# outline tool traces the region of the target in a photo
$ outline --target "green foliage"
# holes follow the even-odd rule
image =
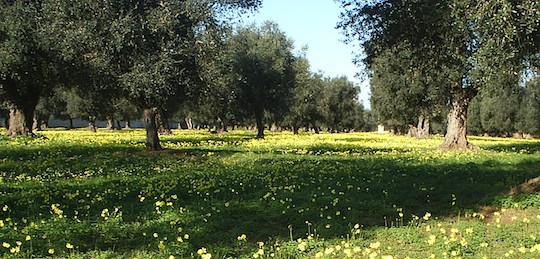
[[[371,79],[371,90],[372,94],[371,101],[373,110],[377,115],[377,120],[387,126],[392,127],[407,127],[409,124],[418,125],[418,118],[420,115],[432,118],[440,114],[442,109],[446,104],[447,96],[442,92],[445,76],[431,70],[431,64],[424,63],[415,58],[413,53],[407,44],[401,44],[396,47],[383,52],[381,55],[375,58],[371,67],[372,78]]]
[[[15,123],[15,118],[10,125],[10,135],[29,134],[32,130],[32,122],[34,111],[40,97],[50,94],[54,86],[59,82],[61,74],[71,66],[60,54],[59,47],[49,39],[58,32],[54,30],[54,14],[47,8],[52,1],[0,1],[0,98],[8,102],[12,111],[17,111],[17,115],[13,114],[20,122]]]
[[[358,58],[358,62],[363,62],[373,75],[374,109],[379,110],[381,120],[404,123],[418,115],[409,110],[417,109],[430,111],[434,107],[451,104],[448,120],[444,148],[471,148],[465,136],[468,104],[479,92],[484,96],[477,103],[474,116],[480,117],[486,132],[500,131],[505,134],[511,131],[516,118],[519,96],[516,87],[522,73],[535,68],[538,54],[540,14],[540,7],[529,1],[466,1],[460,0],[438,1],[399,1],[395,0],[361,1],[342,0],[343,13],[338,27],[343,29],[349,41],[358,41],[365,55]],[[504,100],[504,107],[494,107],[501,104],[500,100]]]
[[[325,82],[321,75],[311,73],[308,60],[303,56],[296,60],[295,64],[296,78],[296,86],[293,91],[292,105],[290,107],[286,121],[296,130],[302,126],[307,127],[311,125],[313,128],[319,127],[324,120],[324,103],[325,99],[319,94],[325,90]]]
[[[0,247],[3,257],[47,256],[72,257],[187,257],[198,252],[216,257],[251,257],[262,249],[265,256],[273,253],[277,258],[306,258],[321,253],[323,257],[332,258],[347,253],[366,256],[374,252],[402,257],[425,257],[458,251],[463,255],[479,256],[490,253],[498,257],[513,249],[526,248],[528,253],[539,241],[528,236],[540,228],[537,218],[540,206],[537,192],[511,196],[503,194],[511,188],[538,175],[529,169],[538,167],[540,146],[537,140],[514,140],[495,138],[473,138],[474,143],[482,147],[483,151],[464,153],[444,153],[437,151],[438,138],[419,142],[405,137],[362,133],[340,134],[303,134],[295,136],[290,133],[270,134],[263,140],[249,138],[250,132],[236,131],[222,135],[193,131],[176,131],[174,136],[163,137],[163,145],[169,149],[156,153],[143,152],[144,130],[117,132],[99,131],[95,134],[84,131],[43,131],[43,138],[2,138],[0,153],[0,242],[8,243],[10,248]],[[484,211],[484,207],[501,206],[516,209],[514,223],[497,227],[495,214]],[[480,214],[493,221],[480,221]],[[511,217],[502,212],[502,222]],[[483,249],[482,243],[488,243],[492,249]],[[432,245],[428,242],[432,234],[436,236]],[[453,241],[451,228],[458,230]],[[463,237],[469,245],[460,245]]]
[[[356,109],[361,106],[358,102],[357,97],[360,91],[358,87],[344,77],[325,79],[324,97],[323,101],[326,126],[330,128],[330,131],[339,132],[349,131],[355,128],[355,119],[357,119],[356,113],[362,113],[362,109]]]
[[[529,81],[525,86],[523,92],[522,99],[518,115],[518,122],[517,129],[522,132],[531,134],[536,135],[540,135],[540,78],[536,77]]]
[[[259,137],[264,137],[264,113],[268,112],[277,115],[286,112],[291,102],[291,92],[295,85],[295,75],[294,66],[295,58],[292,52],[293,48],[292,41],[282,32],[275,23],[267,22],[260,27],[254,26],[237,28],[230,41],[232,60],[231,66],[234,80],[236,101],[240,103],[239,108],[253,114],[256,119]]]

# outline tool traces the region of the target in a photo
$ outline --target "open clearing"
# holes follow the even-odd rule
[[[436,136],[429,140],[418,140],[406,137],[365,133],[335,134],[311,134],[271,133],[263,140],[253,139],[253,133],[244,131],[216,134],[200,131],[174,131],[174,135],[161,137],[165,151],[150,153],[144,151],[144,130],[97,132],[53,130],[41,132],[38,138],[0,138],[0,253],[3,257],[138,258],[242,258],[309,258],[313,257],[398,258],[458,257],[491,258],[540,258],[540,195],[534,188],[516,193],[516,187],[540,175],[540,140],[529,140],[471,137],[471,142],[481,147],[481,151],[458,153],[437,151],[443,139]]]

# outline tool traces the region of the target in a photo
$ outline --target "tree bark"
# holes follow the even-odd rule
[[[461,89],[461,88],[452,94],[452,106],[448,115],[447,130],[443,143],[440,148],[443,150],[474,150],[478,148],[467,141],[467,113],[468,107],[473,95],[468,89]]]
[[[93,133],[97,132],[96,123],[95,125],[96,117],[94,116],[89,116],[89,128]],[[71,117],[70,120],[71,121],[72,121]],[[69,125],[72,126],[72,125],[73,124]]]
[[[311,122],[311,124],[314,130],[315,134],[320,134],[320,130],[318,126],[317,126],[315,122]]]
[[[264,115],[264,111],[255,111],[256,122],[257,130],[257,138],[264,138],[264,124],[263,119]]]
[[[9,100],[9,123],[7,134],[8,136],[33,135],[32,130],[35,109],[39,101],[41,94],[41,87],[37,87],[34,85],[27,85],[25,92],[18,92],[16,87],[9,87],[18,84],[8,79],[5,85],[4,91],[7,96],[7,100]]]
[[[150,108],[145,108],[143,111],[143,119],[145,124],[146,134],[146,150],[151,151],[157,151],[162,150],[158,134],[158,130],[156,122],[156,116],[157,112],[156,109]]]
[[[409,124],[408,127],[409,127],[407,135],[409,137],[417,137],[417,139],[419,135],[418,133],[418,129],[415,125],[411,124]]]
[[[172,132],[169,126],[168,119],[163,113],[159,112],[156,115],[156,124],[158,127],[158,133],[164,135],[172,135]]]
[[[32,130],[35,131],[40,131],[42,130],[41,125],[42,127],[41,121],[41,117],[36,114],[34,114],[33,119]]]
[[[418,139],[425,139],[429,138],[430,125],[430,121],[429,117],[425,117],[422,115],[420,115],[419,118],[416,137]]]
[[[26,136],[32,134],[31,128],[33,120],[33,116],[25,112],[21,109],[17,107],[13,106],[10,109],[7,135],[13,137],[22,135]],[[30,116],[30,118],[27,117]]]
[[[106,117],[107,123],[106,129],[108,130],[112,130],[110,131],[114,130],[114,118],[112,116],[108,116]]]
[[[193,128],[193,126],[192,119],[190,117],[186,117],[185,120],[187,129],[190,130],[194,129]]]

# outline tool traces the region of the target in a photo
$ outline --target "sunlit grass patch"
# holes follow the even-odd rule
[[[255,139],[252,132],[242,130],[217,135],[204,131],[176,131],[170,136],[161,136],[166,151],[155,153],[144,151],[144,130],[90,132],[81,130],[59,131],[41,131],[37,138],[1,138],[0,155],[0,253],[15,258],[35,256],[108,258],[113,257],[161,258],[210,257],[214,258],[259,257],[292,258],[317,257],[402,258],[457,257],[520,258],[537,256],[538,237],[531,238],[530,232],[540,232],[540,196],[537,192],[508,195],[511,188],[539,175],[540,162],[539,141],[495,138],[470,138],[483,150],[463,153],[438,151],[442,136],[420,141],[409,137],[367,133],[335,134],[315,134],[269,133],[265,139]]]

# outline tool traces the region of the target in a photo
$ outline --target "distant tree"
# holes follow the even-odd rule
[[[373,112],[370,110],[364,109],[362,116],[363,118],[363,123],[359,129],[360,131],[365,132],[369,132],[377,130],[377,127],[378,125],[373,115]]]
[[[305,54],[301,54],[295,63],[296,79],[296,86],[292,93],[292,104],[285,120],[287,124],[291,126],[295,134],[298,134],[299,128],[303,127],[307,128],[312,127],[316,133],[319,133],[319,128],[324,119],[324,99],[321,95],[325,88],[325,82],[322,75],[312,73],[310,70],[309,61],[305,58]]]
[[[325,81],[325,88],[322,94],[324,101],[324,107],[325,123],[331,132],[344,132],[354,129],[355,123],[355,112],[359,104],[358,101],[359,88],[350,81],[344,76],[333,78],[327,78]]]
[[[52,95],[44,96],[40,99],[35,109],[34,115],[34,119],[32,127],[32,131],[39,131],[48,126],[48,121],[50,117],[54,115],[59,114],[65,113],[66,107],[65,103],[57,95],[53,94]]]
[[[530,134],[536,136],[540,136],[540,77],[536,76],[526,83],[523,92],[522,98],[517,117],[518,117],[518,121],[516,124],[516,128],[518,132],[525,134]]]
[[[410,47],[406,44],[400,44],[395,47],[385,51],[375,58],[370,66],[371,76],[371,105],[373,110],[377,115],[381,123],[388,126],[403,129],[408,129],[410,135],[414,136],[420,139],[428,137],[430,132],[430,119],[441,113],[447,99],[444,93],[439,92],[439,86],[444,83],[442,74],[438,74],[429,70],[431,65],[420,62],[414,58]]]
[[[233,103],[235,96],[235,86],[233,77],[233,69],[230,65],[232,61],[232,50],[227,46],[231,38],[232,29],[228,28],[224,28],[220,35],[211,34],[207,35],[203,38],[203,43],[209,45],[208,50],[199,62],[201,69],[201,78],[202,84],[196,91],[189,93],[193,96],[189,100],[195,100],[196,104],[192,104],[195,109],[191,112],[196,114],[210,125],[210,130],[214,130],[218,132],[223,132],[227,131],[228,124],[234,119],[234,113],[232,109]]]
[[[468,109],[468,134],[476,135],[480,135],[484,133],[485,131],[482,126],[481,115],[481,95],[477,95],[471,102]]]
[[[518,114],[523,97],[524,90],[519,82],[520,78],[514,74],[504,73],[490,76],[489,81],[486,80],[483,84],[483,90],[473,100],[469,109],[469,122],[470,132],[477,134],[488,134],[494,136],[511,136],[517,129]],[[512,70],[512,66],[506,69]]]
[[[114,105],[115,117],[116,118],[125,122],[125,126],[123,126],[127,129],[131,128],[131,121],[140,118],[140,113],[137,108],[130,100],[125,97],[120,97],[114,101]]]
[[[231,66],[233,70],[236,103],[240,109],[250,113],[255,117],[258,138],[264,138],[265,120],[265,113],[283,114],[289,107],[291,96],[291,92],[295,85],[295,79],[294,66],[295,58],[292,52],[293,46],[292,41],[281,31],[275,23],[267,22],[260,27],[252,26],[237,28],[231,39],[230,44],[232,52],[232,61]]]

